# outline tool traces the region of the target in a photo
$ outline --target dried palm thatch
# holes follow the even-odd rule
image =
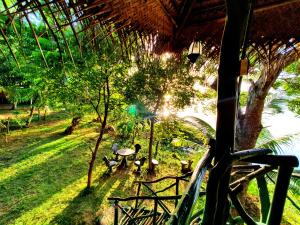
[[[89,36],[91,43],[97,38],[103,38],[103,29],[109,37],[112,33],[117,33],[127,51],[130,51],[130,46],[137,42],[143,43],[145,47],[157,53],[167,51],[180,52],[185,48],[194,40],[200,40],[206,44],[207,53],[215,54],[219,49],[225,18],[225,5],[224,0],[205,0],[201,1],[189,0],[70,0],[18,0],[14,3],[8,4],[8,0],[2,0],[3,6],[2,14],[8,15],[9,23],[13,24],[15,19],[28,14],[38,12],[46,23],[55,38],[55,32],[61,32],[65,26],[71,26],[79,45],[81,44],[77,36],[79,31],[85,31]],[[253,17],[249,38],[249,42],[258,46],[266,45],[270,42],[277,42],[281,44],[289,43],[292,37],[295,43],[300,40],[300,27],[298,23],[300,16],[300,0],[256,0],[255,3]],[[51,15],[55,21],[55,27],[52,27],[48,24],[46,15]]]

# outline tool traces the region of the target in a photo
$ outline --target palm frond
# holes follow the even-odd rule
[[[284,152],[283,147],[289,147],[292,145],[293,139],[299,136],[300,134],[300,133],[291,134],[282,136],[277,138],[273,137],[269,130],[266,128],[264,128],[261,132],[259,136],[256,144],[256,148],[267,148],[271,149],[274,153],[279,154],[277,153],[282,153]]]
[[[278,98],[274,98],[273,100],[272,98],[270,102],[268,102],[267,107],[271,109],[276,113],[282,113],[284,112],[283,103],[287,102],[286,101],[286,99]]]
[[[188,123],[193,126],[199,129],[209,138],[214,138],[215,136],[215,129],[209,124],[205,121],[197,117],[192,116],[188,116],[183,118],[183,121]]]

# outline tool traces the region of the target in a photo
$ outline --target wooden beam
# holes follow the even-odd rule
[[[178,26],[178,25],[174,18],[173,17],[168,11],[164,5],[163,4],[161,0],[157,0],[158,4],[159,2],[160,7],[164,12],[167,17],[175,27],[176,29]]]
[[[229,211],[229,204],[227,198],[229,190],[229,184],[232,161],[231,153],[234,151],[235,133],[235,125],[238,94],[238,84],[237,79],[239,75],[240,61],[240,50],[243,38],[246,34],[249,18],[249,11],[251,8],[251,1],[230,0],[226,0],[227,17],[223,34],[220,55],[220,60],[218,74],[218,94],[217,111],[216,140],[215,165],[210,174],[207,189],[205,211],[202,225],[225,225]]]
[[[188,18],[189,17],[192,10],[192,6],[195,1],[196,0],[186,0],[184,3],[182,8],[179,14],[178,21],[180,22],[178,28],[174,33],[174,39],[176,39],[185,25]]]
[[[253,11],[254,13],[258,13],[262,12],[276,8],[285,6],[291,4],[295,3],[300,2],[300,0],[286,0],[286,1],[278,3],[276,3],[268,4],[256,7]],[[199,25],[211,23],[224,23],[225,21],[225,12],[224,15],[205,20],[200,20],[196,18],[195,19],[190,21],[191,23],[191,25]],[[204,13],[210,13],[216,10],[223,11],[223,10],[225,7],[225,5],[220,5],[218,6],[217,6],[210,8],[196,10],[192,13],[194,13],[194,15],[200,15]]]

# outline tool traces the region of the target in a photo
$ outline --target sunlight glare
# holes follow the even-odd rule
[[[162,116],[165,118],[169,116],[171,114],[169,110],[168,109],[164,109],[162,113]]]
[[[164,96],[166,102],[169,102],[171,98],[171,95],[167,94]]]

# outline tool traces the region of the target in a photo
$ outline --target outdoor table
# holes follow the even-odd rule
[[[121,161],[120,168],[124,168],[128,167],[127,162],[127,161],[126,157],[134,154],[135,152],[134,150],[127,148],[123,149],[121,149],[117,151],[117,154],[121,156],[123,156],[122,163]]]

